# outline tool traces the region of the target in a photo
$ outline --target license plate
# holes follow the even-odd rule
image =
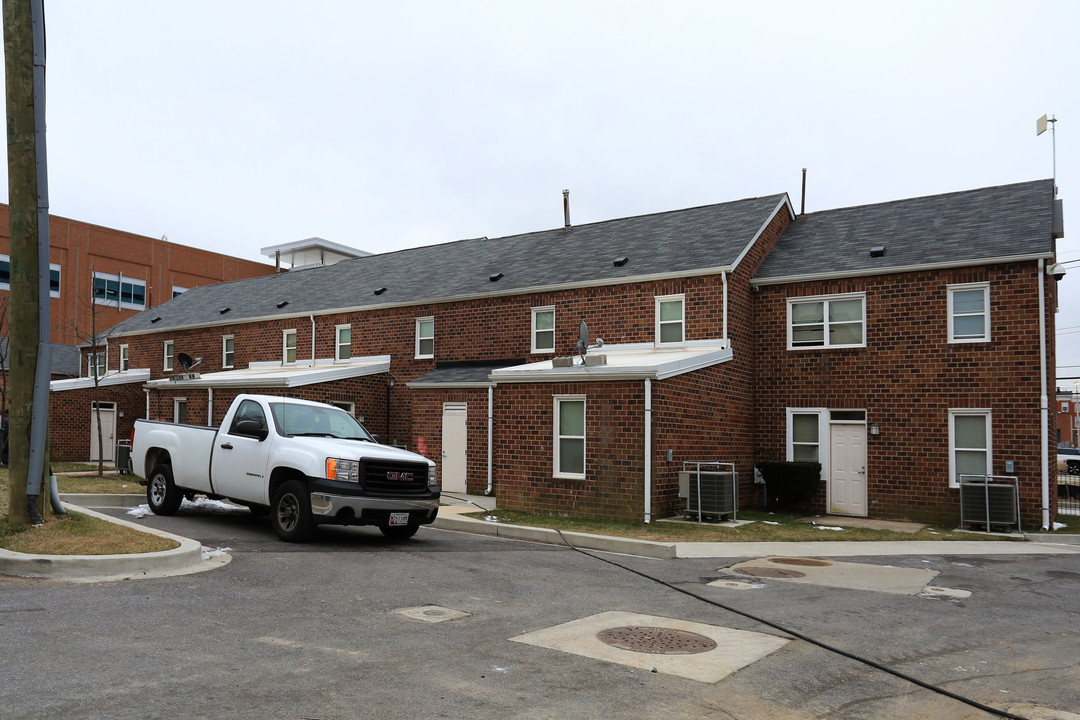
[[[390,513],[389,524],[391,526],[408,525],[409,513],[405,512],[399,512],[397,513]]]

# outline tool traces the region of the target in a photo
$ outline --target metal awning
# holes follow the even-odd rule
[[[390,368],[390,355],[351,358],[348,362],[316,361],[314,365],[310,363],[283,364],[275,362],[253,363],[247,368],[200,374],[191,373],[147,382],[144,388],[158,390],[176,388],[283,388],[309,385],[388,372]]]
[[[677,348],[658,348],[652,344],[606,345],[601,349],[592,351],[587,357],[606,356],[606,364],[598,365],[582,364],[581,357],[573,356],[573,366],[558,368],[553,360],[494,370],[490,377],[495,384],[508,383],[603,381],[636,380],[661,380],[730,361],[734,355],[727,340],[713,341],[689,342]]]
[[[103,387],[133,383],[144,383],[150,379],[150,369],[130,369],[126,371],[111,371],[98,378],[98,386]],[[55,380],[50,382],[50,391],[55,392],[91,388],[95,386],[94,377],[80,377]]]

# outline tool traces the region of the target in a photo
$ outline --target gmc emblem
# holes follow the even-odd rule
[[[414,474],[411,472],[406,472],[390,471],[385,474],[388,481],[410,482],[414,480]]]

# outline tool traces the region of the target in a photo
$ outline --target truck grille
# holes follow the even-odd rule
[[[417,496],[429,494],[427,483],[428,479],[428,464],[411,464],[387,462],[364,462],[363,475],[363,488],[368,494],[393,497],[406,496]]]

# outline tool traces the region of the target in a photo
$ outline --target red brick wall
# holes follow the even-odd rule
[[[83,461],[91,458],[91,418],[94,388],[55,391],[50,394],[50,412],[49,430],[50,456],[53,461]],[[103,386],[98,389],[98,400],[117,403],[116,440],[129,440],[135,419],[145,415],[145,395],[139,382],[121,385]]]
[[[759,459],[784,459],[786,407],[815,407],[866,410],[867,421],[880,424],[881,436],[868,438],[867,465],[869,512],[872,516],[952,523],[959,519],[959,492],[949,488],[948,412],[950,408],[992,408],[993,473],[1005,475],[1005,460],[1014,460],[1020,481],[1023,523],[1030,528],[1038,521],[1041,503],[1039,334],[1038,329],[1038,273],[1036,263],[900,274],[838,281],[761,287],[753,303],[757,366],[754,377]],[[818,350],[786,350],[786,297],[866,292],[866,348]],[[991,343],[947,343],[947,284],[990,282]],[[1053,340],[1052,302],[1048,302],[1048,339]],[[824,490],[817,506],[824,509]],[[1048,364],[1054,364],[1052,346]]]

